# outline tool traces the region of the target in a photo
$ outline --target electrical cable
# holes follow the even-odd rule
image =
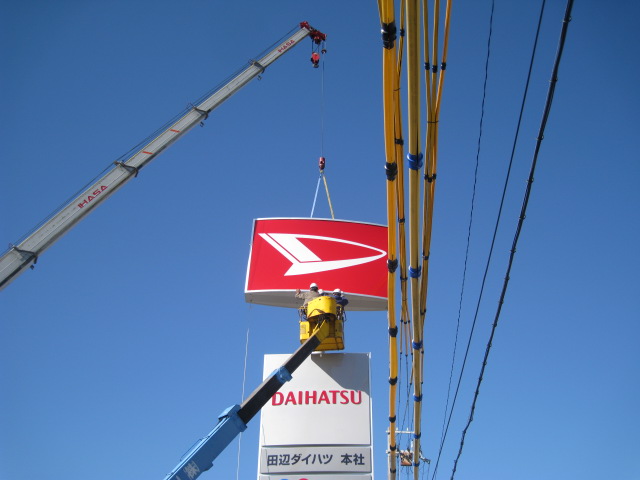
[[[248,354],[249,338],[249,334],[250,330],[248,326],[247,330],[245,350],[245,354],[243,372],[242,392],[240,402],[241,404],[244,400],[245,394],[247,363]],[[240,463],[241,449],[242,432],[240,432],[238,436],[238,448],[237,463],[236,480],[239,480]]]
[[[470,214],[469,218],[464,263],[456,326],[455,336],[448,389],[444,412],[440,446],[436,464],[434,468],[434,478],[437,471],[439,461],[444,442],[445,434],[445,425],[449,405],[456,354],[461,315],[462,303],[463,299],[469,253],[475,201],[481,146],[487,89],[492,37],[495,1],[492,1],[489,22],[489,28],[487,44],[487,50],[484,71],[483,91],[480,112],[479,129],[471,201]],[[469,343],[471,339],[470,334]]]
[[[419,278],[420,274],[419,259],[419,206],[420,193],[419,178],[423,160],[420,137],[421,122],[420,65],[420,44],[419,40],[420,26],[418,2],[406,2],[406,13],[407,31],[406,35],[407,55],[407,125],[408,133],[407,137],[409,198],[409,270],[411,297],[410,305],[412,328],[412,343],[413,403],[413,425],[414,449],[413,462],[415,467],[416,461],[415,457],[421,434],[421,416],[422,382],[420,375],[421,367],[422,331],[419,310],[420,299]],[[415,480],[418,470],[414,467],[413,471]]]
[[[423,340],[425,307],[421,308],[426,300],[426,262],[429,248],[433,209],[435,169],[437,153],[437,120],[443,83],[451,12],[451,0],[447,1],[444,38],[444,55],[441,71],[428,69],[426,78],[429,119],[424,158],[420,144],[421,115],[420,56],[420,2],[401,1],[400,49],[396,50],[396,29],[393,0],[379,0],[378,5],[382,30],[383,48],[383,91],[385,146],[387,178],[387,220],[389,227],[388,268],[388,316],[390,340],[389,480],[395,480],[397,460],[396,429],[396,406],[404,398],[408,407],[410,388],[413,387],[413,408],[405,410],[402,421],[409,420],[413,425],[412,467],[414,480],[418,480],[423,459],[420,449],[424,353]],[[402,133],[399,80],[402,68],[406,20],[408,133],[407,137],[408,181],[408,238],[405,237],[404,176],[403,156],[405,143]],[[411,353],[411,368],[406,368],[405,373],[410,373],[409,389],[403,397],[403,390],[397,389],[398,331],[395,320],[395,270],[400,265],[400,302],[401,349],[407,362]],[[436,58],[439,42],[439,0],[435,0],[433,43],[433,58]],[[425,192],[426,201],[422,225],[419,220],[421,187],[418,183],[426,159]],[[425,51],[429,51],[427,1],[422,1],[424,24],[423,38]],[[419,254],[420,230],[428,232],[422,239],[422,255]],[[409,262],[407,262],[407,240],[409,245]],[[411,289],[411,298],[409,302],[408,283]],[[396,246],[400,248],[396,258]],[[394,222],[399,226],[392,229]]]
[[[400,311],[401,331],[400,352],[409,352],[409,341],[411,329],[408,307],[407,263],[405,217],[404,160],[404,146],[401,105],[399,81],[402,70],[403,61],[405,21],[406,7],[405,9],[406,0],[402,0],[400,10],[399,46],[397,50],[395,80],[395,88],[393,92],[394,114],[394,128],[393,135],[395,160],[397,165],[397,174],[396,201],[397,209],[396,218],[398,233],[398,256],[400,272],[400,288],[401,292]]]
[[[443,421],[443,430],[437,459],[432,480],[435,478],[446,438],[458,395],[477,319],[487,277],[491,261],[501,217],[513,163],[525,106],[536,53],[546,0],[542,0],[532,51],[517,124],[510,158],[504,183],[501,200],[494,228],[493,235],[484,272],[473,321],[468,340],[464,358],[461,368],[451,409],[447,421],[446,416],[447,409],[445,407],[445,417]],[[456,344],[460,321],[462,300],[464,290],[467,260],[473,213],[473,199],[475,195],[475,175],[474,178],[474,188],[467,240],[467,252],[465,256],[465,266],[463,275],[456,332]],[[478,155],[481,141],[481,127],[478,142]],[[455,346],[451,372],[453,373],[455,358]],[[477,173],[478,157],[476,157],[476,171]],[[450,399],[447,395],[447,404]],[[444,422],[446,420],[446,428]]]
[[[568,0],[563,21],[558,48],[555,59],[548,92],[531,166],[522,204],[521,210],[514,237],[502,289],[498,303],[490,336],[486,348],[468,420],[462,434],[459,450],[454,463],[451,480],[454,478],[458,462],[462,453],[466,434],[472,422],[481,384],[501,312],[516,251],[526,214],[541,145],[550,113],[558,77],[558,71],[564,48],[574,0]]]
[[[431,57],[428,56],[429,47],[428,38],[428,20],[427,1],[423,2],[423,18],[424,30],[423,39],[425,58],[424,64],[427,95],[427,130],[425,135],[423,189],[422,248],[421,262],[416,272],[409,271],[412,278],[418,280],[414,283],[419,289],[418,295],[414,295],[414,284],[412,280],[413,328],[414,335],[412,345],[420,347],[416,353],[421,357],[417,363],[418,371],[414,371],[414,398],[416,402],[414,416],[414,439],[413,452],[414,480],[418,480],[420,466],[422,465],[421,450],[421,424],[424,372],[424,328],[426,316],[427,294],[431,237],[432,233],[438,146],[439,104],[442,94],[447,57],[452,1],[448,0],[446,4],[443,38],[443,52],[442,61],[438,71],[438,51],[440,44],[440,0],[435,0],[433,12],[433,39],[431,43]],[[427,73],[427,67],[430,63],[431,67]]]
[[[398,330],[396,319],[395,282],[395,274],[398,262],[396,255],[396,235],[395,228],[390,228],[394,223],[398,198],[397,184],[398,170],[397,151],[395,126],[400,104],[396,102],[396,96],[398,77],[397,67],[395,11],[393,0],[378,0],[378,5],[382,34],[383,109],[384,117],[384,139],[386,163],[385,167],[386,173],[387,218],[388,230],[387,284],[388,312],[387,316],[389,347],[389,374],[388,419],[389,423],[388,438],[388,480],[395,480],[397,471],[397,409],[399,392],[398,385],[398,359],[397,352],[398,340],[397,336]]]
[[[420,13],[419,2],[401,1],[400,49],[396,50],[396,29],[393,0],[378,0],[383,40],[383,92],[385,145],[387,177],[387,219],[389,227],[388,268],[388,316],[390,339],[390,380],[389,479],[395,480],[397,460],[396,429],[396,405],[401,403],[402,391],[396,388],[398,355],[397,328],[395,320],[395,270],[400,265],[400,280],[401,302],[400,306],[401,348],[407,362],[410,352],[411,362],[409,388],[413,387],[413,407],[408,416],[413,425],[413,458],[412,467],[414,480],[419,478],[421,462],[420,449],[424,352],[423,340],[425,308],[420,308],[426,298],[426,271],[423,267],[430,238],[435,174],[429,179],[428,203],[421,226],[430,232],[423,239],[423,254],[419,256],[420,230],[420,195],[419,174],[424,164],[420,144],[421,115],[420,58]],[[403,159],[405,142],[402,133],[399,80],[402,68],[405,36],[405,20],[406,18],[408,131],[407,142],[409,174],[408,209],[409,231],[407,239],[405,233]],[[427,74],[429,119],[437,118],[440,94],[437,89],[442,89],[444,62],[438,79],[437,68]],[[427,171],[432,172],[435,168],[437,137],[437,121],[430,121],[427,136]],[[435,0],[434,20],[434,59],[438,48],[439,0]],[[451,4],[448,0],[444,39],[446,59]],[[428,27],[425,19],[423,40],[427,46]],[[399,255],[396,259],[396,233],[399,237]],[[428,20],[427,4],[425,0],[421,5]],[[409,265],[407,269],[407,240],[409,245]],[[408,299],[408,282],[411,286],[411,300]],[[410,391],[404,397],[408,404]],[[397,229],[390,226],[397,222]],[[409,412],[405,411],[403,422]]]

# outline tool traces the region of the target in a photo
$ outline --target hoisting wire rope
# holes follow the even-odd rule
[[[568,29],[568,25],[571,20],[571,15],[573,0],[568,0],[563,21],[558,48],[555,59],[546,101],[532,161],[522,204],[521,210],[514,237],[502,289],[498,303],[490,336],[486,348],[467,423],[462,433],[459,450],[452,471],[451,480],[453,480],[463,449],[465,437],[472,421],[479,394],[480,386],[482,382],[493,340],[504,301],[517,246],[522,229],[530,196],[542,140],[551,109],[553,98],[558,77],[558,72]]]
[[[332,219],[335,219],[334,211],[324,170],[325,166],[324,147],[324,141],[325,131],[324,127],[325,95],[324,85],[325,69],[324,55],[326,52],[323,45],[321,53],[323,54],[321,62],[321,74],[320,97],[320,150],[319,171],[319,175],[315,191],[310,217],[313,218],[321,179],[323,181]]]
[[[324,54],[321,61],[321,74],[320,97],[320,156],[324,158],[324,136],[325,132],[324,125],[325,99],[324,83],[325,73],[325,67]],[[325,52],[323,48],[323,54]]]
[[[511,154],[503,187],[502,197],[498,211],[494,230],[476,306],[474,317],[468,339],[465,353],[459,374],[456,388],[450,411],[448,407],[450,398],[451,384],[454,368],[465,283],[467,263],[473,217],[473,212],[480,146],[482,135],[482,122],[484,102],[484,92],[483,95],[483,105],[481,109],[481,116],[478,143],[478,150],[476,158],[476,172],[474,176],[474,182],[467,239],[467,243],[458,312],[456,331],[448,392],[443,419],[443,429],[437,458],[432,478],[434,480],[436,476],[441,456],[461,384],[476,323],[494,248],[510,177],[523,116],[538,43],[540,30],[545,7],[546,0],[542,0],[540,12],[530,60],[529,68],[522,98],[518,122],[515,131]],[[490,22],[489,37],[487,49],[487,61],[485,65],[485,92],[490,46],[491,29],[493,14],[493,2]]]

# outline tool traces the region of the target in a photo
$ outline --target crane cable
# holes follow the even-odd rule
[[[314,211],[315,209],[317,198],[318,193],[321,180],[324,180],[324,185],[327,197],[331,215],[331,219],[335,219],[335,217],[331,199],[325,174],[324,173],[324,157],[320,157],[320,161],[323,162],[323,166],[320,168],[320,172],[317,183],[313,202],[310,217],[313,218]]]
[[[324,115],[325,97],[324,84],[325,72],[325,68],[324,55],[322,58],[321,86],[321,162],[320,175],[323,180],[328,201],[332,219],[335,219],[335,217],[327,182],[326,176],[324,172]],[[326,53],[326,51],[323,47],[322,54]]]
[[[324,136],[325,132],[324,127],[325,94],[324,89],[325,64],[324,59],[324,55],[326,51],[323,46],[322,50],[321,73],[320,100],[320,147],[319,170],[319,175],[315,191],[310,217],[313,218],[313,216],[317,200],[317,197],[321,180],[323,181],[332,219],[335,219],[334,211],[324,170],[325,166],[324,145]]]

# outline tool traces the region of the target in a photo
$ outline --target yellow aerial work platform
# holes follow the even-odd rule
[[[307,305],[300,308],[300,342],[303,343],[312,336],[323,322],[327,322],[329,326],[329,333],[325,339],[320,343],[316,349],[320,351],[333,350],[344,350],[344,322],[345,318],[343,306],[337,305],[335,298],[328,296],[320,296],[310,301]]]

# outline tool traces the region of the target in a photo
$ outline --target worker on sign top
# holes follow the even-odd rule
[[[298,298],[304,299],[303,307],[305,306],[312,300],[320,296],[318,285],[312,282],[310,286],[308,292],[303,292],[299,289],[296,290],[295,297]]]
[[[332,294],[333,298],[335,298],[337,304],[343,307],[344,307],[350,302],[343,295],[342,291],[338,288],[334,290]]]
[[[316,52],[313,52],[311,56],[310,60],[313,65],[314,68],[318,68],[320,59],[320,55]]]

